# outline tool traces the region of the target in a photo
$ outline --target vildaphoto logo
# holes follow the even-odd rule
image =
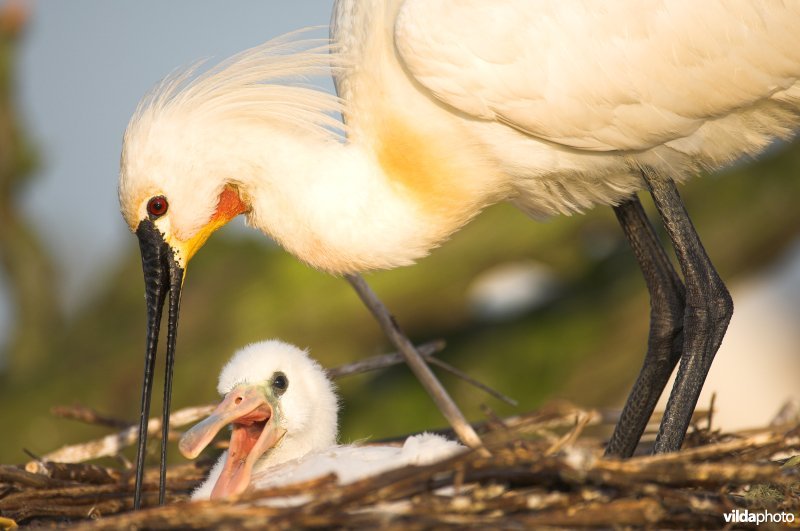
[[[759,512],[752,512],[746,509],[742,510],[737,509],[723,515],[726,523],[753,523],[757,524],[768,523],[794,523],[796,518],[793,513],[781,512],[770,513],[766,510]]]

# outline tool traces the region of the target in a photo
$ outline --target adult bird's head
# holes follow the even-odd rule
[[[187,264],[212,233],[248,208],[234,185],[218,175],[203,172],[203,156],[193,157],[194,152],[203,147],[180,145],[193,135],[177,136],[169,128],[174,122],[167,121],[160,124],[144,124],[132,121],[126,134],[122,157],[119,192],[123,216],[139,240],[145,284],[147,323],[145,370],[140,421],[140,438],[136,477],[135,508],[141,504],[141,481],[154,368],[163,305],[169,293],[167,348],[167,364],[164,399],[164,423],[168,424],[173,364],[175,353],[180,296]],[[159,497],[163,501],[163,482]],[[139,128],[148,125],[145,133]],[[165,453],[162,441],[162,460]]]
[[[215,107],[197,96],[190,98],[190,88],[180,89],[167,84],[143,100],[130,122],[124,136],[119,183],[119,196],[122,214],[132,231],[136,233],[141,242],[146,238],[167,246],[178,268],[185,269],[189,261],[213,232],[248,209],[236,188],[237,170],[241,162],[231,156],[230,142],[233,128],[223,120],[225,114]],[[228,134],[222,139],[215,134]]]
[[[137,479],[142,475],[143,437],[148,416],[154,362],[163,305],[169,293],[170,299],[167,341],[167,377],[165,381],[165,419],[168,409],[181,288],[188,262],[213,232],[240,214],[251,212],[250,192],[261,194],[259,178],[269,171],[270,156],[278,149],[270,139],[304,130],[317,136],[326,135],[329,127],[338,122],[325,112],[337,109],[337,98],[286,81],[288,77],[313,75],[327,68],[329,61],[327,47],[318,41],[299,41],[290,35],[245,52],[199,75],[191,69],[168,78],[143,99],[130,121],[124,136],[119,183],[119,197],[122,214],[131,230],[139,239],[145,282],[147,313],[147,340]]]
[[[130,228],[139,237],[145,267],[158,261],[165,267],[185,271],[188,262],[213,232],[238,215],[251,211],[251,195],[283,198],[270,183],[293,180],[283,167],[277,170],[272,162],[277,157],[300,161],[304,153],[297,153],[280,141],[288,137],[308,140],[335,137],[332,130],[342,125],[332,114],[342,111],[337,97],[301,85],[301,78],[330,72],[331,55],[326,41],[296,39],[298,34],[289,34],[237,55],[199,75],[191,68],[168,77],[141,101],[130,121],[124,135],[119,184],[119,197],[122,214]],[[269,212],[277,209],[261,208],[256,225]]]

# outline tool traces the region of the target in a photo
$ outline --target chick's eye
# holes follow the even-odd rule
[[[273,388],[279,393],[284,393],[288,386],[288,379],[284,374],[279,372],[274,375],[272,383]]]
[[[152,198],[148,202],[147,207],[147,211],[151,218],[157,218],[163,216],[167,212],[168,208],[168,202],[164,196],[157,196]]]

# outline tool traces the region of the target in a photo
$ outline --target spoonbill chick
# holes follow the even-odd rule
[[[756,155],[775,139],[790,137],[800,121],[800,3],[771,0],[620,0],[599,5],[581,0],[337,0],[331,20],[331,46],[284,37],[242,53],[196,77],[187,72],[167,79],[143,100],[126,128],[118,192],[123,216],[140,242],[145,279],[148,326],[139,451],[142,457],[161,309],[170,294],[164,416],[168,410],[181,287],[188,262],[213,232],[239,214],[302,261],[324,271],[344,275],[408,265],[427,254],[493,202],[510,201],[534,218],[579,212],[596,205],[613,205],[643,273],[652,299],[651,331],[644,363],[607,450],[614,455],[631,455],[675,364],[681,364],[655,443],[657,453],[680,448],[701,388],[731,316],[732,303],[683,206],[676,185],[701,170],[713,170],[746,155]],[[676,273],[635,196],[643,188],[650,193],[673,246],[683,278]],[[338,98],[296,83],[332,67]]]
[[[299,482],[334,473],[343,484],[403,466],[428,464],[464,451],[465,447],[437,435],[425,434],[409,437],[402,447],[337,445],[338,422],[337,417],[338,402],[334,386],[318,363],[309,357],[308,352],[275,339],[250,345],[236,352],[220,374],[218,388],[223,400],[211,415],[185,433],[180,442],[180,451],[188,458],[195,458],[227,424],[232,426],[229,449],[223,453],[206,480],[193,494],[192,499],[218,499],[238,495],[249,487],[262,488]]]

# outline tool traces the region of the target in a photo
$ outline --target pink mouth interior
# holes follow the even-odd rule
[[[271,415],[268,407],[261,406],[237,419],[232,423],[232,433],[229,446],[227,460],[212,492],[211,499],[222,498],[237,494],[243,491],[249,483],[252,468],[258,458],[250,458],[251,453],[262,435]]]

